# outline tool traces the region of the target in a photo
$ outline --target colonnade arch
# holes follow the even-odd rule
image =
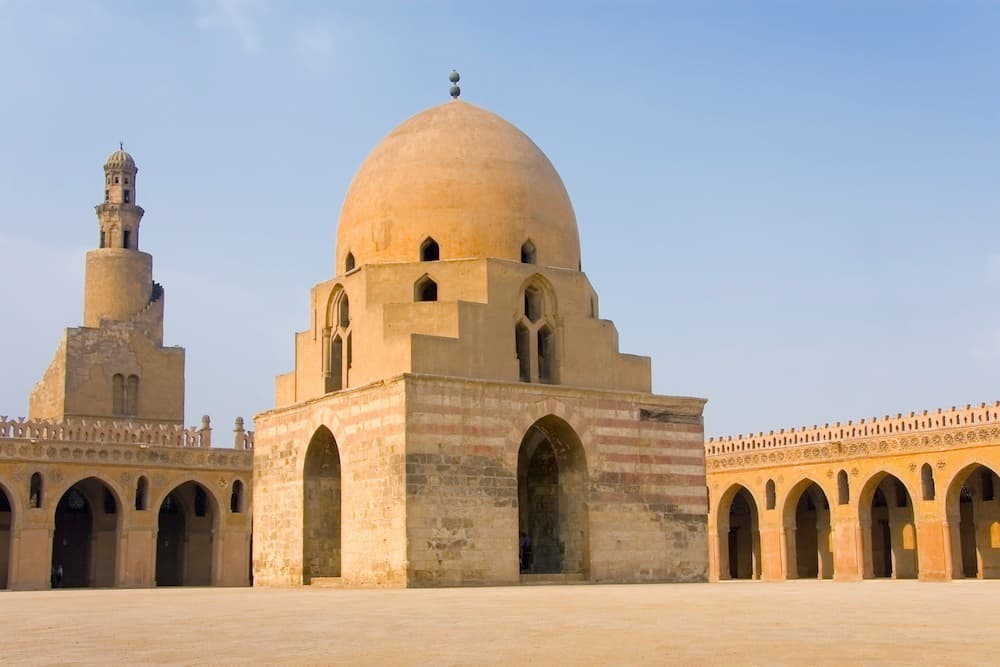
[[[946,513],[949,532],[952,578],[1000,578],[1000,479],[993,468],[979,463],[973,463],[960,470],[954,477],[948,488],[946,496]]]
[[[97,477],[88,477],[73,484],[64,492],[55,506],[51,555],[51,583],[54,588],[109,587],[117,584],[117,558],[123,508],[119,495],[110,484]]]
[[[872,476],[864,486],[859,497],[859,521],[861,529],[863,552],[863,577],[867,579],[876,578],[890,578],[899,579],[916,578],[919,573],[919,566],[913,496],[902,480],[894,474],[882,471]]]
[[[8,493],[4,486],[0,484],[0,590],[8,587],[10,579],[14,510],[13,495]]]
[[[720,579],[759,579],[761,575],[761,552],[758,505],[749,489],[741,484],[735,484],[725,491],[720,498],[718,516],[718,535]]]
[[[218,530],[220,513],[219,504],[214,494],[199,482],[191,480],[174,486],[166,495],[158,506],[155,568],[155,582],[157,586],[206,586],[214,583],[217,542],[215,538]]]
[[[831,542],[831,516],[829,498],[821,486],[811,479],[805,479],[794,485],[785,498],[783,513],[783,522],[786,551],[786,578],[810,578],[831,579],[834,573],[833,549]]]
[[[587,574],[589,570],[589,524],[588,505],[590,485],[585,451],[579,436],[565,420],[550,414],[538,420],[526,431],[519,446],[517,464],[520,570],[526,574]]]
[[[303,468],[303,497],[302,564],[303,583],[308,584],[316,577],[341,577],[342,529],[342,497],[341,460],[337,443],[331,431],[325,426],[319,426],[311,438],[305,454]]]

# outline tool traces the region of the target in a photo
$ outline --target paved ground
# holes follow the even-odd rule
[[[775,584],[749,583],[625,586],[544,586],[439,590],[235,589],[84,590],[0,593],[0,664],[247,664],[512,665],[538,667],[542,665],[859,664],[997,665],[1000,653],[1000,581],[939,583],[893,582],[838,583],[809,581]]]

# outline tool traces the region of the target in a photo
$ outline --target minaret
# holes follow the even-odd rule
[[[98,248],[87,252],[84,305],[84,327],[98,327],[103,319],[118,321],[128,320],[155,298],[151,255],[139,251],[139,225],[144,212],[136,203],[136,181],[137,167],[131,155],[120,148],[109,156],[104,166],[105,178],[104,201],[95,207],[99,223],[99,235]]]

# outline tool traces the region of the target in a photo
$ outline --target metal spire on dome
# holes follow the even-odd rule
[[[452,84],[450,88],[450,94],[452,98],[457,100],[461,93],[461,88],[457,85],[460,79],[459,73],[454,69],[449,76],[449,80]]]

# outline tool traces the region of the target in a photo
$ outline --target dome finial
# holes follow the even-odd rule
[[[120,150],[123,150],[123,141],[120,141]]]
[[[450,88],[450,94],[452,98],[457,100],[461,93],[461,88],[456,84],[460,81],[460,76],[457,71],[453,69],[449,76],[449,81],[453,84]]]

